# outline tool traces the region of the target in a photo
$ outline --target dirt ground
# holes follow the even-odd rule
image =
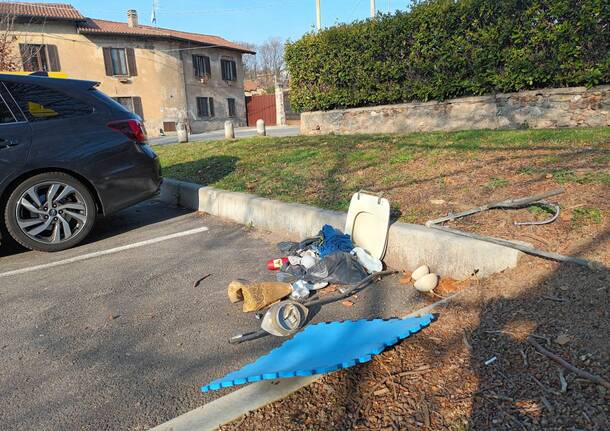
[[[555,199],[568,209],[552,225],[517,227],[511,221],[549,216],[528,211],[493,211],[452,223],[452,227],[523,240],[541,248],[566,253],[571,253],[601,262],[607,268],[597,271],[527,256],[522,258],[518,267],[487,279],[456,283],[451,280],[443,280],[436,292],[443,297],[459,289],[461,293],[447,305],[437,309],[440,318],[429,327],[376,357],[369,363],[330,374],[285,399],[246,415],[221,430],[514,430],[610,430],[610,390],[576,375],[540,353],[527,341],[528,337],[583,370],[610,380],[610,227],[607,223],[582,223],[575,218],[573,210],[583,203],[593,206],[607,205],[610,196],[603,187],[573,190],[568,186],[567,192]],[[430,304],[439,297],[429,296]]]

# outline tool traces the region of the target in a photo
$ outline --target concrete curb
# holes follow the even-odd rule
[[[231,192],[166,178],[161,189],[161,201],[204,212],[245,225],[250,225],[276,233],[282,237],[297,240],[312,236],[318,233],[323,224],[328,224],[342,228],[345,224],[346,213],[325,210],[301,204],[281,202],[244,193]],[[412,270],[425,263],[441,276],[447,276],[459,280],[465,279],[476,273],[478,277],[484,277],[516,266],[521,253],[514,249],[427,228],[421,225],[401,223],[395,223],[390,227],[387,252],[384,260],[388,266],[399,269]]]

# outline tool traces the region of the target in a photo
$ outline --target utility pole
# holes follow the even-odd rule
[[[370,14],[371,18],[374,18],[376,15],[376,11],[375,0],[370,0]]]
[[[318,32],[321,28],[321,8],[320,4],[321,0],[316,0],[316,25]]]

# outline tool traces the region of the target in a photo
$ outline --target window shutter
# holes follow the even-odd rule
[[[129,73],[130,76],[138,76],[137,69],[135,55],[134,49],[132,48],[126,48],[126,53],[128,65]]]
[[[237,80],[237,76],[236,63],[235,61],[232,61],[230,62],[232,75],[232,80],[235,81]]]
[[[211,76],[211,69],[210,58],[207,56],[204,57],[205,67],[205,72],[210,78]]]
[[[61,71],[60,61],[59,59],[58,50],[56,45],[46,45],[49,62],[50,71]]]
[[[227,80],[226,69],[226,60],[221,60],[221,70],[222,80]]]
[[[108,76],[112,76],[114,75],[113,71],[112,62],[111,52],[111,48],[108,48],[104,47],[103,50],[103,55],[105,67],[106,75]]]
[[[203,101],[206,99],[199,97],[196,98],[197,106],[197,116],[200,118],[204,116],[203,103]]]
[[[210,97],[209,100],[209,115],[210,117],[214,117],[215,116],[214,111],[214,103],[213,98]]]
[[[132,97],[133,102],[134,112],[142,119],[144,119],[143,112],[141,97],[137,96]]]
[[[192,55],[193,72],[195,77],[199,76],[198,75],[198,64],[197,57],[196,55]]]

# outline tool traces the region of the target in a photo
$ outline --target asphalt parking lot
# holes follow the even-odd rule
[[[266,260],[278,256],[273,242],[281,239],[209,216],[190,212],[152,200],[100,221],[89,241],[80,247],[53,255],[0,248],[0,429],[89,430],[147,429],[164,422],[227,393],[229,389],[204,395],[199,392],[200,386],[255,359],[281,343],[281,339],[271,337],[235,346],[227,344],[227,339],[237,333],[258,328],[258,320],[241,312],[241,305],[230,304],[226,296],[226,286],[232,279],[273,280],[273,275],[266,268]],[[423,305],[422,299],[398,283],[395,276],[359,294],[350,307],[337,303],[326,306],[313,318],[314,322],[357,318],[401,316]],[[192,283],[206,274],[212,274],[196,288]]]

